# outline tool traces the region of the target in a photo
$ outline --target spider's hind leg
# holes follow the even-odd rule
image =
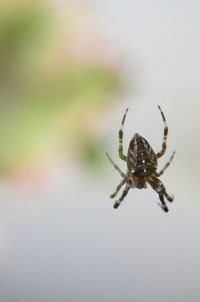
[[[169,196],[167,192],[166,191],[165,189],[163,192],[163,193],[166,198],[169,202],[173,202],[174,198],[173,194],[172,196]]]
[[[158,193],[159,195],[159,199],[160,197],[161,204],[159,204],[162,209],[166,212],[168,212],[168,209],[164,200],[163,194],[162,193]]]
[[[125,177],[119,184],[116,189],[114,193],[110,195],[110,198],[114,198],[117,194],[121,188],[126,182],[126,181]]]
[[[116,209],[117,207],[118,209],[118,207],[121,203],[127,194],[129,190],[131,187],[131,185],[129,184],[127,184],[120,198],[118,198],[120,199],[116,201],[113,207]]]
[[[163,184],[157,177],[153,176],[152,176],[148,178],[148,182],[154,190],[158,193],[160,201],[161,201],[161,208],[166,212],[168,212],[168,209],[164,200],[164,195],[168,201],[172,202],[173,200],[173,195],[172,197],[168,195],[165,188]]]

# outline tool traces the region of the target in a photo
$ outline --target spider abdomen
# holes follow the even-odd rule
[[[156,171],[157,165],[157,159],[155,154],[153,150],[147,141],[147,140],[138,134],[135,134],[133,138],[130,143],[127,156],[127,161],[128,171],[134,176],[138,178],[148,177],[150,175]]]

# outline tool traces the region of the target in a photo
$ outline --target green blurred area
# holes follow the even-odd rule
[[[9,5],[1,4],[0,15],[0,102],[1,106],[0,115],[0,170],[1,174],[9,174],[44,154],[61,149],[65,150],[67,156],[69,150],[76,149],[75,156],[81,155],[85,151],[85,160],[88,164],[98,160],[100,151],[98,137],[94,138],[92,132],[85,126],[91,116],[92,120],[105,107],[108,102],[113,100],[109,93],[117,91],[120,84],[120,79],[117,69],[103,61],[89,55],[87,59],[82,59],[70,50],[71,43],[76,33],[75,26],[80,27],[81,23],[70,19],[71,6],[66,12],[66,27],[64,31],[58,24],[58,17],[54,11],[52,6],[40,1],[33,2],[19,1],[12,4],[12,10],[9,9]],[[91,47],[93,42],[91,36]]]

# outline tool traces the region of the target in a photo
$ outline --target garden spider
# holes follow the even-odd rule
[[[157,178],[162,175],[166,169],[170,164],[174,156],[175,150],[170,159],[161,170],[160,172],[156,172],[157,166],[157,159],[161,157],[165,153],[166,149],[166,145],[168,130],[164,114],[158,105],[164,124],[164,133],[163,137],[162,150],[155,154],[153,150],[147,141],[147,140],[138,134],[135,134],[130,142],[127,156],[123,154],[123,128],[125,120],[128,110],[127,108],[122,120],[121,127],[119,131],[119,145],[118,152],[121,159],[127,162],[127,171],[125,175],[121,170],[113,161],[110,156],[106,152],[106,155],[113,166],[120,174],[123,179],[122,180],[117,187],[114,193],[110,195],[110,198],[114,198],[117,194],[123,185],[126,184],[126,186],[120,198],[115,202],[114,206],[115,210],[121,203],[131,187],[141,189],[147,187],[147,183],[158,193],[161,204],[159,204],[164,211],[168,213],[168,209],[165,202],[164,197],[170,202],[174,201],[173,200],[173,196],[168,195],[164,186],[162,182]]]

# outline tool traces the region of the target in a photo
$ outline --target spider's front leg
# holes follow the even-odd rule
[[[127,161],[127,157],[123,154],[123,128],[125,120],[128,110],[128,108],[127,108],[122,120],[121,127],[119,131],[119,146],[118,150],[119,156],[122,160]]]
[[[168,128],[164,114],[160,106],[158,104],[158,107],[161,113],[164,124],[164,132],[163,137],[162,150],[156,154],[157,159],[158,158],[160,157],[165,153],[167,145],[166,145],[168,130]]]

